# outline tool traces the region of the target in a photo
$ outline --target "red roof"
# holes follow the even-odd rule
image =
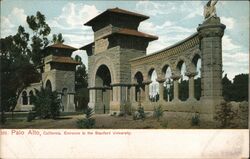
[[[153,40],[157,40],[158,38],[159,37],[155,36],[141,32],[140,32],[136,30],[128,29],[125,28],[121,29],[116,32],[113,33],[115,33],[127,35],[131,35],[141,37],[148,38]]]
[[[117,7],[115,8],[108,9],[95,17],[84,24],[84,25],[91,26],[92,26],[93,23],[98,19],[104,16],[109,14],[110,13],[116,13],[130,15],[138,18],[142,20],[141,21],[145,20],[149,18],[148,16],[133,12],[121,9]]]
[[[77,50],[77,48],[71,47],[71,46],[60,43],[56,43],[56,44],[51,45],[45,48],[45,49],[50,48],[55,48],[64,49],[73,50],[73,51]]]
[[[52,59],[47,62],[65,63],[72,64],[76,64],[77,65],[81,63],[74,60],[70,57],[56,56],[52,56]]]

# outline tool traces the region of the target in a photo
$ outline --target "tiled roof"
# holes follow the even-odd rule
[[[77,49],[68,45],[63,44],[59,43],[57,43],[52,45],[51,45],[47,47],[46,46],[46,50],[48,48],[59,48],[64,49],[73,50],[73,51],[77,50]]]
[[[117,7],[115,8],[108,9],[95,17],[84,24],[84,25],[91,26],[92,26],[95,21],[100,18],[104,16],[109,14],[110,13],[114,13],[123,14],[130,15],[135,17],[139,17],[137,18],[141,19],[141,21],[145,20],[149,18],[148,16],[133,12],[121,9]]]
[[[77,65],[81,63],[74,60],[70,57],[56,56],[52,56],[52,58],[51,58],[46,62],[52,62],[61,63],[76,64]]]
[[[159,37],[155,36],[141,32],[140,32],[136,30],[128,29],[125,28],[121,29],[116,32],[113,33],[115,33],[127,35],[131,35],[141,37],[148,38],[153,40],[157,40],[158,38]]]
[[[117,7],[115,8],[107,9],[107,11],[117,13],[127,14],[130,15],[140,17],[144,19],[148,19],[149,17],[148,16],[133,12],[121,9]]]

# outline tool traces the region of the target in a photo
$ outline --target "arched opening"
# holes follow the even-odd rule
[[[157,73],[156,73],[155,69],[151,69],[148,74],[148,76],[152,82],[150,83],[149,88],[149,97],[151,102],[157,102],[159,99],[159,82],[156,81],[157,77]]]
[[[180,61],[179,61],[177,65],[177,69],[180,71],[181,77],[178,82],[179,84],[179,99],[182,101],[186,101],[188,99],[189,95],[189,83],[188,79],[189,79],[186,75],[186,65],[184,61],[182,60]]]
[[[28,100],[27,93],[28,92],[24,91],[22,93],[22,103],[23,105],[27,105],[28,104]]]
[[[163,96],[164,100],[168,102],[172,101],[173,97],[173,79],[171,79],[172,73],[171,69],[169,65],[165,65],[162,70],[162,72],[164,75],[166,79],[166,81],[164,83],[164,92]]]
[[[201,59],[200,55],[196,54],[192,60],[192,62],[195,66],[197,74],[194,78],[194,97],[198,100],[200,99],[201,95]]]
[[[135,100],[138,102],[142,102],[143,98],[142,100],[143,97],[142,96],[143,93],[141,92],[145,91],[145,86],[143,84],[143,76],[141,72],[137,72],[134,77],[135,82],[137,83],[135,91]]]
[[[32,105],[33,105],[34,101],[34,94],[32,90],[29,92],[29,104]]]
[[[106,65],[102,65],[97,69],[95,81],[96,91],[96,103],[95,112],[98,113],[109,113],[110,107],[110,102],[111,80],[111,74],[109,69]]]
[[[52,85],[50,81],[51,80],[47,80],[45,85],[45,89],[49,91],[52,91]]]

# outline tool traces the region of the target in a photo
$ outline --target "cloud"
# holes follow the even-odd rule
[[[140,10],[140,11],[149,15],[156,16],[154,15],[165,14],[164,11],[164,9],[162,9],[166,6],[164,5],[162,5],[162,4],[150,1],[138,1],[140,2],[136,3],[136,10]]]
[[[1,37],[4,37],[15,34],[19,25],[26,26],[27,26],[26,22],[26,18],[27,16],[24,11],[24,9],[20,8],[14,7],[11,11],[7,16],[1,16]]]
[[[140,24],[139,29],[140,30],[144,32],[159,36],[159,39],[150,43],[147,49],[148,54],[149,53],[152,53],[156,51],[158,51],[176,43],[177,42],[187,37],[196,31],[193,29],[185,27],[180,26],[171,21],[165,21],[163,24],[157,25],[152,22],[147,22],[147,21]]]
[[[234,43],[232,38],[229,37],[229,35],[224,35],[222,39],[222,45],[223,51],[233,51],[237,50],[241,48],[241,46]]]
[[[95,7],[97,6],[93,5],[75,4],[70,2],[63,6],[63,7],[60,15],[49,20],[48,23],[52,29],[53,33],[62,33],[63,36],[65,40],[65,43],[74,47],[78,48],[89,43],[93,42],[93,32],[91,28],[83,25],[85,23],[99,14],[101,12]],[[82,61],[86,66],[87,68],[87,56],[85,51],[80,50],[73,52],[73,58],[76,54],[77,55],[81,56],[82,60]]]
[[[233,29],[235,25],[235,19],[231,17],[220,17],[222,23],[226,25],[227,29]]]

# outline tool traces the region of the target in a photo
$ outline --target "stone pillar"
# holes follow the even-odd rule
[[[136,102],[136,97],[135,99],[136,95],[135,92],[136,94],[135,90],[136,88],[136,84],[134,83],[132,83],[130,89],[130,100],[132,103]]]
[[[167,80],[164,78],[158,78],[156,79],[158,83],[159,81],[159,101],[160,103],[164,102],[164,82]]]
[[[178,80],[182,77],[179,75],[172,75],[171,78],[173,79],[174,83],[174,91],[173,89],[174,93],[174,97],[172,101],[175,102],[180,101],[179,98],[179,85]]]
[[[149,80],[145,80],[147,81],[143,81],[143,83],[145,86],[145,97],[144,101],[147,102],[149,102],[149,84],[153,81]]]
[[[195,72],[187,72],[186,75],[187,76],[189,77],[189,96],[188,100],[190,101],[194,101],[195,100],[194,93],[194,76],[198,74]]]
[[[75,112],[74,96],[74,93],[68,93],[67,96],[67,103],[66,107],[64,111],[67,112]]]
[[[96,100],[95,94],[96,96],[96,90],[91,88],[89,88],[89,100],[88,107],[92,108],[94,112],[95,106],[95,100],[96,102],[95,98]]]
[[[203,111],[206,111],[206,113],[214,113],[214,109],[216,105],[220,104],[223,98],[222,97],[222,37],[224,33],[224,28],[225,30],[226,26],[220,23],[220,18],[218,17],[212,17],[204,21],[197,29],[197,30],[199,34],[200,41],[201,57],[202,64],[201,71],[201,81],[202,95],[201,99],[204,103],[203,105],[207,108]]]

